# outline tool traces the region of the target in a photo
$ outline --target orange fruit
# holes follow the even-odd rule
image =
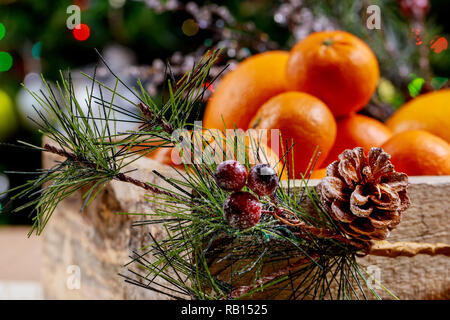
[[[240,130],[221,131],[217,129],[208,129],[203,131],[203,140],[208,142],[208,144],[204,144],[202,154],[204,158],[214,160],[217,164],[226,160],[233,159],[243,163],[247,162],[252,166],[256,164],[263,163],[269,164],[277,171],[283,166],[278,163],[280,162],[277,154],[268,146],[265,141],[260,138],[249,134],[254,134]],[[205,157],[205,156],[208,151],[210,155]],[[216,153],[215,157],[211,156]]]
[[[404,131],[395,135],[381,146],[387,153],[391,155],[391,161],[394,166],[396,171],[405,173],[409,175],[450,175],[450,145],[444,140],[426,131],[420,130]]]
[[[250,123],[250,127],[256,129],[279,129],[281,136],[280,149],[286,151],[285,142],[287,140],[289,148],[294,141],[294,171],[297,178],[301,177],[300,173],[304,173],[307,168],[316,148],[319,147],[321,154],[316,164],[318,168],[326,157],[334,142],[336,134],[336,123],[332,114],[325,104],[317,98],[306,93],[298,92],[287,92],[276,96],[267,101],[258,111]],[[272,146],[271,139],[272,135],[268,135],[267,144]],[[291,178],[293,172],[291,163],[289,171]],[[289,161],[292,159],[290,152]]]
[[[367,104],[375,90],[379,79],[379,69],[376,57],[367,44],[352,34],[342,31],[326,31],[313,33],[298,43],[291,49],[287,67],[287,80],[289,89],[306,92],[319,98],[327,105],[335,116],[340,116],[360,110]]]
[[[444,89],[433,92],[423,94],[406,103],[387,120],[386,125],[395,133],[397,133],[409,130],[425,130],[438,136],[450,143],[450,89]]]
[[[181,158],[177,149],[173,147],[161,147],[152,152],[148,155],[146,156],[162,164],[169,165],[176,167],[178,169],[182,169],[185,167],[184,166],[181,162]],[[174,157],[174,160],[172,160],[172,157]]]
[[[381,122],[372,118],[362,115],[352,113],[352,114],[336,119],[337,127],[337,133],[335,142],[324,163],[326,166],[338,158],[339,155],[346,149],[352,149],[356,147],[363,147],[368,152],[373,147],[379,147],[392,136],[391,130]]]
[[[326,175],[326,168],[321,168],[323,169],[317,169],[312,171],[312,173],[310,177],[310,179],[323,179]]]
[[[139,143],[139,145],[137,146],[132,146],[134,147],[130,148],[130,151],[137,153],[144,154],[145,152],[145,157],[153,159],[154,158],[156,153],[159,149],[153,149],[153,150],[149,152],[149,147],[159,145],[163,143],[162,139],[161,141],[155,142]]]
[[[280,174],[283,166],[280,163],[278,155],[269,147],[263,143],[249,137],[242,131],[245,145],[245,153],[243,153],[239,157],[239,150],[243,150],[244,145],[239,143],[234,144],[233,135],[226,136],[226,141],[224,134],[218,130],[204,130],[201,137],[196,133],[189,131],[182,134],[183,138],[188,138],[189,143],[185,146],[173,147],[161,147],[150,153],[148,157],[163,164],[173,166],[179,169],[184,169],[183,161],[190,161],[190,163],[195,161],[193,149],[190,144],[193,142],[198,147],[201,142],[208,141],[208,144],[204,143],[201,151],[197,156],[199,157],[197,161],[202,161],[201,157],[217,163],[230,159],[234,159],[244,163],[248,161],[250,165],[265,163],[269,164]],[[225,159],[223,153],[224,149],[226,152]],[[204,154],[209,151],[209,156]],[[282,177],[287,176],[284,173]],[[216,153],[216,157],[212,156]],[[199,140],[194,141],[195,138]]]
[[[224,122],[227,129],[239,128],[246,130],[251,119],[254,115],[259,107],[270,98],[286,90],[286,78],[285,71],[289,53],[286,51],[271,51],[263,53],[254,55],[246,59],[242,62],[233,70],[226,74],[220,81],[217,87],[208,102],[203,119],[203,126],[206,128],[216,128],[221,130],[225,129]]]
[[[178,135],[183,138],[181,143],[174,147],[161,147],[146,155],[148,157],[163,164],[177,167],[179,169],[184,169],[184,164],[199,163],[203,161],[215,161],[214,151],[217,152],[217,156],[224,157],[222,156],[224,141],[222,132],[218,130],[181,130]],[[194,152],[196,148],[199,152]]]
[[[248,162],[251,166],[262,163],[269,164],[278,174],[282,174],[282,179],[287,177],[285,169],[283,172],[283,164],[281,163],[277,152],[273,151],[267,144],[268,144],[267,140],[265,139],[256,132],[252,130],[245,132],[242,130],[231,130],[231,132],[226,132],[226,140],[224,140],[224,145],[226,152],[226,160],[232,159],[243,163]],[[245,149],[243,148],[245,143]]]

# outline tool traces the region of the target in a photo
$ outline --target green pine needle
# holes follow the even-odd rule
[[[75,95],[70,73],[67,78],[61,73],[61,80],[53,86],[42,77],[45,89],[35,93],[27,89],[36,102],[37,106],[33,106],[39,117],[39,121],[35,121],[41,133],[52,140],[54,144],[41,147],[21,142],[26,146],[36,150],[54,153],[65,158],[50,169],[27,173],[36,176],[25,184],[7,192],[13,193],[11,200],[18,198],[32,199],[26,204],[12,211],[17,212],[28,207],[33,207],[36,214],[29,236],[34,232],[41,234],[59,203],[80,189],[87,189],[83,196],[84,202],[82,209],[91,203],[108,182],[119,177],[119,174],[133,162],[160,147],[172,146],[175,142],[172,137],[172,128],[183,128],[189,125],[186,120],[194,108],[202,98],[206,90],[205,85],[211,67],[218,58],[220,51],[209,52],[176,84],[169,80],[170,98],[162,104],[155,103],[138,81],[138,89],[128,88],[104,62],[106,66],[116,78],[114,86],[109,87],[96,80],[96,69],[93,76],[85,75],[92,83],[86,89],[88,96],[85,109]],[[132,117],[139,129],[134,131],[117,132],[117,123],[125,120],[116,119],[116,114]],[[117,91],[119,83],[134,94],[138,102],[131,101]],[[132,113],[123,104],[131,104],[138,112]],[[111,98],[106,100],[102,92],[109,91]],[[99,96],[93,96],[94,87],[98,87]],[[94,118],[94,110],[98,111],[99,116]]]
[[[272,299],[279,297],[290,299],[368,299],[368,291],[376,298],[380,298],[370,286],[360,266],[356,264],[356,255],[359,249],[350,244],[331,239],[317,237],[312,234],[299,238],[294,235],[293,230],[270,215],[263,215],[256,226],[243,231],[231,227],[224,219],[222,207],[227,194],[217,186],[212,175],[215,170],[216,164],[204,158],[202,164],[186,165],[186,173],[180,173],[180,177],[170,179],[170,183],[183,190],[170,191],[177,197],[149,195],[148,201],[159,204],[154,213],[134,223],[135,228],[147,225],[160,225],[167,231],[167,237],[163,240],[156,240],[141,250],[136,259],[130,262],[129,267],[137,263],[140,268],[131,268],[133,273],[141,275],[141,280],[150,291],[156,289],[161,281],[176,283],[174,290],[166,288],[165,292],[172,296],[184,299],[238,299],[258,297],[258,293],[264,292],[265,297]],[[315,190],[308,187],[307,180],[302,178],[302,187],[294,187],[293,181],[287,181],[284,188],[277,188],[276,197],[279,206],[287,208],[294,212],[297,217],[309,225],[334,231],[340,233],[329,214],[323,210]],[[285,273],[279,274],[269,279],[265,278],[271,266],[279,270],[283,264],[291,263],[301,258],[305,259],[305,263]],[[304,196],[308,198],[317,211],[311,212],[303,209]],[[264,210],[270,210],[273,204],[268,197],[260,197]],[[244,284],[249,287],[241,290],[242,294],[236,295],[237,289]],[[153,259],[145,259],[145,255],[151,255]],[[203,146],[208,145],[207,141],[203,140]],[[142,215],[138,213],[128,213],[132,215]],[[190,193],[185,190],[195,190]]]

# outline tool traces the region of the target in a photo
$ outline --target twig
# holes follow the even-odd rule
[[[61,156],[73,161],[81,163],[86,166],[88,167],[95,168],[96,166],[91,162],[73,153],[68,152],[62,149],[59,149],[55,147],[48,144],[45,144],[43,148],[47,151],[54,154]]]
[[[138,106],[142,113],[144,117],[148,120],[158,120],[160,123],[163,130],[169,134],[172,134],[174,130],[172,126],[168,123],[161,117],[157,118],[159,119],[154,119],[155,116],[152,110],[146,105],[144,105],[141,101],[138,105]]]
[[[438,255],[442,255],[450,257],[450,245],[442,243],[431,243],[409,242],[391,242],[384,240],[380,241],[372,241],[371,246],[369,253],[371,255],[387,257],[394,258],[399,256],[403,256],[412,257],[419,254],[425,254],[433,256]]]
[[[390,242],[385,240],[379,241],[363,242],[350,239],[331,230],[310,226],[298,219],[293,222],[287,218],[282,217],[276,212],[266,210],[262,213],[271,214],[284,224],[302,230],[299,232],[292,232],[296,238],[311,238],[305,233],[309,233],[317,237],[337,240],[337,241],[350,244],[359,249],[363,250],[365,256],[368,254],[377,256],[390,257],[394,258],[400,256],[412,257],[419,254],[425,254],[433,256],[438,255],[450,256],[450,245],[443,243],[431,243],[409,242]],[[279,208],[279,211],[287,212],[292,215],[295,214],[286,208]]]
[[[346,238],[345,236],[339,234],[332,230],[321,228],[316,227],[308,225],[306,223],[295,217],[295,213],[285,208],[279,208],[275,211],[264,210],[263,213],[270,214],[276,218],[282,223],[291,227],[295,230],[296,228],[301,230],[292,232],[297,238],[304,238],[309,239],[310,237],[304,233],[308,233],[320,238],[334,239],[340,242],[350,244],[357,248],[368,252],[370,244],[368,243],[366,244],[362,242]],[[294,216],[294,221],[283,217],[278,214],[281,212],[286,212],[293,216]]]
[[[147,191],[157,194],[166,195],[181,201],[185,201],[187,199],[184,199],[175,194],[169,192],[150,185],[144,182],[131,177],[122,173],[117,173],[113,178],[119,181],[130,183]],[[44,144],[44,149],[49,152],[66,158],[79,163],[87,167],[92,168],[96,168],[95,164],[77,155],[55,147],[48,144]]]
[[[169,196],[173,198],[175,198],[181,201],[186,201],[186,199],[183,199],[175,194],[169,192],[150,185],[144,182],[131,177],[126,175],[122,173],[118,173],[114,178],[119,181],[130,183],[141,188],[145,189],[145,190],[153,193],[158,194]]]

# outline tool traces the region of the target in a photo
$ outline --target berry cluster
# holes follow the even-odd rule
[[[245,166],[238,162],[233,160],[227,160],[218,165],[215,172],[215,179],[218,186],[225,191],[233,192],[226,199],[223,207],[224,217],[229,224],[237,229],[242,230],[252,227],[257,224],[260,218],[262,210],[262,203],[252,194],[241,190],[245,185],[257,195],[262,196],[268,196],[274,193],[278,185],[278,178],[274,169],[269,164],[259,164],[252,167],[248,173]]]

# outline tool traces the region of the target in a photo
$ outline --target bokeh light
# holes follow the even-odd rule
[[[13,102],[9,95],[4,91],[0,89],[0,141],[4,141],[6,139],[16,130],[17,120]]]
[[[431,79],[431,86],[435,89],[433,90],[438,90],[442,88],[447,82],[449,79],[445,77],[435,77]]]
[[[122,8],[125,4],[126,0],[109,0],[109,3],[112,8],[117,9]]]
[[[205,88],[212,93],[214,93],[214,89],[212,84],[211,82],[207,82],[203,84],[203,88]]]
[[[32,48],[32,54],[33,58],[37,59],[41,59],[40,58],[42,47],[42,42],[38,42],[34,44]]]
[[[425,82],[425,80],[424,79],[420,77],[415,77],[408,85],[408,89],[410,96],[414,98],[415,97],[419,95],[422,89],[422,87]]]
[[[25,77],[23,82],[26,88],[22,87],[18,92],[16,96],[16,105],[19,112],[20,119],[22,123],[28,128],[34,130],[38,130],[38,123],[43,123],[36,111],[33,107],[36,103],[34,98],[28,91],[36,92],[43,89],[43,83],[41,77],[38,73],[28,73]]]
[[[90,36],[90,29],[88,25],[84,24],[80,24],[73,29],[73,35],[75,39],[79,41],[83,41],[87,40]]]
[[[394,85],[388,79],[381,77],[378,84],[378,90],[377,88],[379,98],[384,102],[388,103],[392,103],[392,101],[394,101],[396,94],[396,90]]]
[[[206,47],[210,47],[211,46],[213,42],[211,38],[207,38],[206,40],[205,38],[204,44]]]
[[[9,178],[5,175],[4,174],[0,174],[0,200],[7,196],[6,195],[5,192],[9,190],[10,184]],[[0,212],[2,208],[0,202]]]
[[[74,0],[73,3],[73,4],[78,6],[78,8],[79,6],[81,11],[85,11],[88,10],[88,9],[90,5],[90,0]]]
[[[195,20],[191,19],[188,19],[183,22],[182,29],[183,33],[188,36],[193,36],[198,33],[199,27],[199,26]]]
[[[0,52],[0,72],[7,71],[11,68],[13,63],[13,59],[11,55],[7,52]]]
[[[3,37],[5,36],[6,31],[5,27],[1,22],[0,24],[0,40],[4,38]]]

